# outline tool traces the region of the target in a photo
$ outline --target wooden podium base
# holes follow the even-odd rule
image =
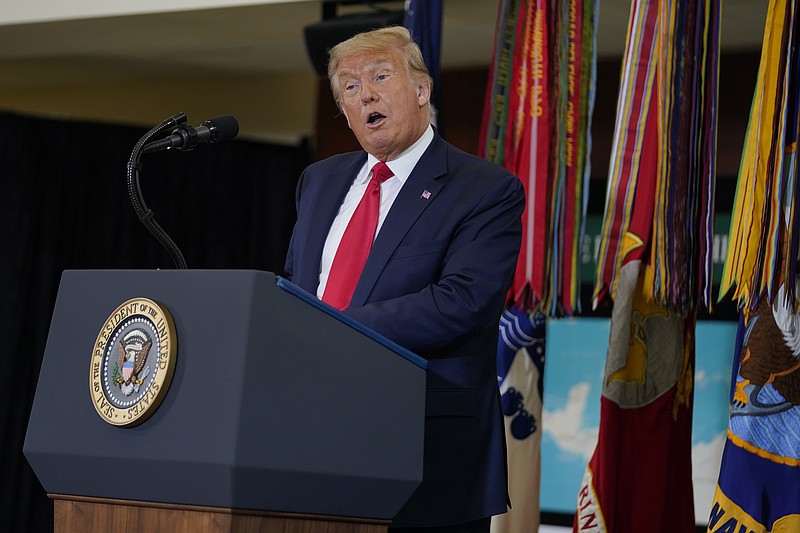
[[[82,497],[49,494],[54,503],[54,533],[125,533],[129,532],[170,533],[386,533],[389,521],[354,518],[238,510],[221,508],[193,506]]]

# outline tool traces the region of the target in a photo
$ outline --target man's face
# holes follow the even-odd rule
[[[362,147],[369,153],[383,161],[393,160],[421,136],[429,121],[428,103],[430,94],[429,83],[413,81],[404,57],[398,49],[381,54],[363,53],[344,58],[338,65],[338,83],[340,91],[341,107],[350,127]]]

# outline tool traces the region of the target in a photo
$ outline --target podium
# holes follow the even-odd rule
[[[245,532],[254,531],[381,532],[421,482],[426,361],[370,331],[273,274],[261,271],[197,270],[150,271],[65,271],[61,279],[24,446],[24,454],[54,503],[55,531]],[[173,319],[176,349],[174,371],[160,402],[148,418],[134,427],[110,424],[94,406],[102,400],[91,387],[90,364],[102,328],[119,304],[135,298],[148,298],[167,310]]]

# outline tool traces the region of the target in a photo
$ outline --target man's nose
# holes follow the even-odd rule
[[[375,89],[374,85],[369,81],[365,81],[362,85],[361,98],[363,103],[365,104],[379,100],[378,99],[378,93]]]

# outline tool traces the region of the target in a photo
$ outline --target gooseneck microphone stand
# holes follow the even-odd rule
[[[139,172],[142,167],[140,160],[144,146],[149,142],[151,138],[169,129],[186,122],[186,114],[178,113],[159,124],[145,134],[136,144],[129,159],[127,167],[127,182],[129,195],[134,209],[139,219],[168,252],[176,268],[186,270],[187,266],[183,255],[178,247],[154,219],[154,213],[145,205],[139,182]]]

